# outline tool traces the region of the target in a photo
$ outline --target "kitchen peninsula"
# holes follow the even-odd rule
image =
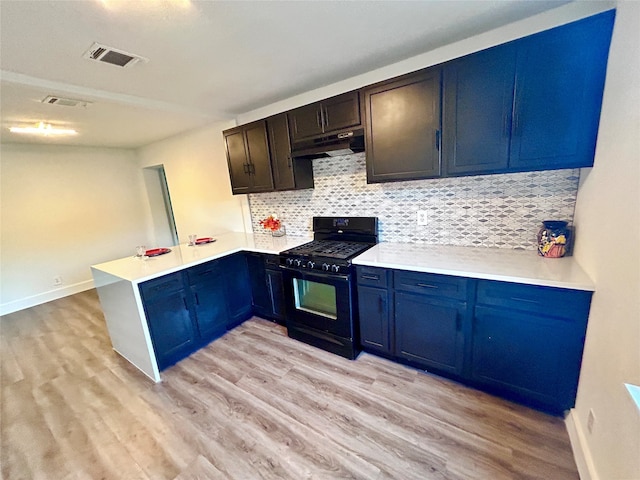
[[[227,233],[217,236],[214,243],[191,246],[184,244],[172,247],[170,253],[144,260],[133,256],[96,265],[91,268],[113,347],[120,354],[155,382],[160,381],[160,369],[151,334],[143,297],[144,285],[150,285],[150,291],[163,292],[162,299],[179,292],[178,302],[185,305],[180,312],[184,317],[181,325],[190,328],[189,309],[197,311],[199,307],[198,286],[188,282],[189,294],[193,294],[194,302],[190,302],[185,292],[182,274],[186,273],[188,277],[212,273],[214,277],[223,274],[234,275],[233,264],[224,273],[224,267],[215,271],[202,270],[218,259],[231,259],[235,253],[247,251],[274,254],[307,242],[310,238],[293,236],[273,237],[262,234]],[[247,292],[251,295],[248,280],[243,287],[245,291],[230,295],[222,287],[232,288],[236,285],[223,278],[213,278],[216,301],[222,296],[234,297],[238,294]],[[148,309],[155,299],[150,297],[146,301]],[[169,332],[177,336],[184,332]],[[170,311],[164,304],[163,310]],[[213,285],[210,280],[207,288]]]

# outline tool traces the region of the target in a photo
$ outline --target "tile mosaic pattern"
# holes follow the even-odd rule
[[[365,153],[313,160],[315,188],[308,190],[254,194],[249,195],[253,229],[260,232],[259,220],[275,213],[283,220],[289,235],[310,234],[312,216],[378,216],[380,228],[380,241],[524,249],[535,250],[537,232],[543,220],[552,219],[572,222],[579,181],[579,169],[533,172],[372,184],[366,184]],[[427,211],[428,225],[417,226],[417,210]]]

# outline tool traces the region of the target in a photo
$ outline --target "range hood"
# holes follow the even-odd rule
[[[364,151],[364,131],[361,129],[358,130],[348,131],[309,140],[292,143],[292,157],[297,158],[318,158],[345,155]]]

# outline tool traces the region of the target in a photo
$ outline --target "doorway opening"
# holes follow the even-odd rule
[[[179,242],[175,222],[164,166],[159,164],[158,166],[146,167],[143,170],[143,174],[150,205],[156,241],[159,246],[165,246],[178,245]]]

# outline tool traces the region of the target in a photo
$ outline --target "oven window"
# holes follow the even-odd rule
[[[337,317],[336,290],[334,286],[303,279],[294,278],[293,282],[296,309],[323,316],[335,320]]]

